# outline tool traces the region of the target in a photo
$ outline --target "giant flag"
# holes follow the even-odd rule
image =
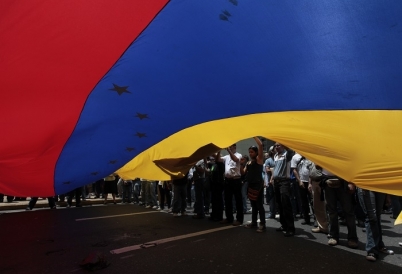
[[[116,172],[125,178],[141,177],[151,179],[167,180],[186,172],[193,159],[205,156],[240,140],[254,136],[262,136],[282,143],[347,180],[367,189],[402,195],[402,147],[400,143],[402,128],[402,2],[398,0],[381,1],[371,0],[342,1],[338,0],[281,1],[267,0],[148,0],[58,0],[1,0],[0,5],[0,127],[0,192],[18,196],[47,196],[63,193]]]

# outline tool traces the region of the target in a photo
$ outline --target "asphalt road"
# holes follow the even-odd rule
[[[341,244],[335,247],[327,246],[327,235],[310,233],[311,226],[301,226],[301,220],[296,222],[296,236],[288,239],[274,229],[280,225],[276,220],[267,220],[267,232],[261,233],[242,227],[225,226],[205,219],[195,220],[189,216],[175,217],[167,213],[132,205],[101,205],[67,209],[22,211],[2,211],[0,217],[0,270],[0,274],[33,273],[87,273],[79,265],[90,253],[97,252],[104,255],[110,264],[107,268],[95,272],[102,273],[202,273],[365,273],[402,273],[402,248],[398,244],[401,240],[402,226],[394,226],[388,215],[383,215],[384,243],[395,251],[395,255],[382,257],[375,263],[366,261],[364,248],[365,234],[358,228],[360,244],[359,249],[353,250],[346,247],[346,227],[341,227]],[[251,215],[247,213],[245,221],[250,221]]]

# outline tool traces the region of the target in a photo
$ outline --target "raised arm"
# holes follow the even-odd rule
[[[258,137],[253,137],[256,142],[258,146],[258,154],[256,159],[258,164],[263,165],[263,159],[264,161],[263,152],[263,145],[261,141]]]

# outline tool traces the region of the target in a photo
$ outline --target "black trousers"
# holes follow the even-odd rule
[[[72,203],[73,196],[75,196],[76,202],[76,206],[80,206],[81,204],[81,196],[82,190],[80,186],[79,188],[77,188],[68,193],[68,198],[67,202],[71,207]]]
[[[226,217],[229,222],[231,222],[234,220],[233,213],[233,197],[234,195],[236,206],[236,220],[242,223],[243,223],[244,219],[243,205],[242,192],[242,183],[240,178],[238,179],[230,179],[226,178],[225,181],[224,193],[225,201],[225,211]]]
[[[218,221],[223,220],[223,214],[224,208],[223,195],[224,187],[223,183],[211,183],[211,198],[212,210],[210,216],[212,220]]]
[[[288,181],[274,182],[275,194],[278,206],[280,217],[280,222],[284,230],[287,231],[294,232],[295,230],[293,213],[291,201],[291,184],[290,180]]]
[[[169,188],[164,184],[165,185],[158,185],[160,197],[160,208],[163,210],[165,206],[165,203],[167,203],[169,209],[171,206],[171,196]]]
[[[38,200],[38,197],[31,197],[31,198],[28,205],[29,208],[32,209],[34,208]],[[52,209],[56,207],[55,201],[54,197],[49,197],[47,198],[49,207]]]

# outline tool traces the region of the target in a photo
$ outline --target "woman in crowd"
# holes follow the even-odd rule
[[[254,146],[250,146],[249,151],[250,161],[248,161],[243,170],[246,180],[248,183],[248,197],[250,201],[252,209],[252,222],[244,226],[247,228],[257,227],[257,217],[259,214],[260,220],[260,224],[258,227],[257,232],[262,232],[266,230],[265,221],[265,211],[263,203],[264,183],[262,176],[264,158],[263,153],[263,146],[261,141],[258,137],[253,137],[259,147]]]

